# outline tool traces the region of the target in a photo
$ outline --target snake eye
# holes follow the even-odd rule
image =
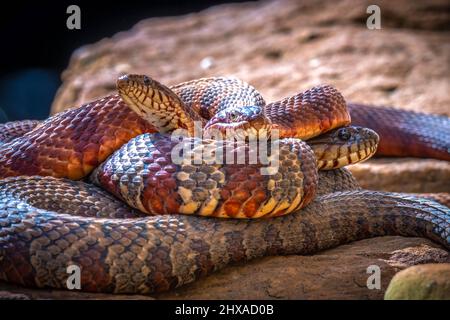
[[[148,76],[144,76],[143,79],[143,81],[146,86],[150,85],[150,81],[151,82],[149,77]]]
[[[346,140],[345,141],[350,139],[351,135],[351,134],[348,129],[344,128],[343,128],[338,131],[338,138],[342,140]]]
[[[239,118],[240,114],[237,112],[234,111],[229,114],[229,118],[231,121],[235,121]]]

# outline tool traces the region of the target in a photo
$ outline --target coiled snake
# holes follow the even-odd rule
[[[232,263],[268,255],[289,254],[308,254],[357,239],[390,234],[426,237],[450,248],[450,213],[448,208],[433,201],[397,194],[360,190],[350,173],[339,167],[369,158],[375,151],[379,137],[369,129],[348,126],[350,119],[344,99],[335,89],[326,85],[268,105],[254,88],[236,79],[228,78],[199,79],[168,88],[145,76],[126,76],[118,80],[119,93],[52,117],[15,139],[8,133],[0,149],[0,191],[0,279],[27,286],[66,288],[67,266],[80,266],[82,290],[121,293],[149,293],[167,290],[190,282]],[[252,154],[249,145],[185,137],[175,141],[163,133],[179,129],[192,136],[196,130],[196,120],[205,132],[225,133],[230,129],[245,138],[271,136],[274,128],[279,134],[279,147],[273,149],[279,161],[277,171],[262,175],[262,162],[249,163]],[[212,154],[216,160],[226,160],[224,155],[218,155],[217,146],[227,147],[233,159],[244,154],[244,163],[210,162],[205,158],[193,163],[198,150]],[[184,162],[175,163],[173,151],[178,146]],[[236,218],[280,217],[269,219],[218,219],[217,216]],[[103,188],[78,180],[90,175],[90,180]],[[308,144],[296,138],[308,139]],[[317,168],[330,170],[317,172]],[[149,216],[142,212],[160,215]]]

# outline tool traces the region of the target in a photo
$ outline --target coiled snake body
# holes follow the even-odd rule
[[[319,87],[293,97],[268,105],[253,88],[237,80],[222,78],[189,82],[169,89],[146,77],[131,76],[119,79],[118,86],[121,96],[110,96],[82,107],[56,115],[24,135],[0,145],[0,177],[10,177],[0,181],[0,279],[28,286],[65,288],[68,265],[80,266],[82,290],[97,292],[147,293],[167,290],[191,282],[228,264],[267,255],[286,254],[308,254],[354,240],[388,234],[427,237],[450,248],[450,213],[448,208],[435,202],[403,195],[360,190],[350,173],[344,169],[321,171],[318,184],[317,168],[334,169],[371,156],[376,149],[377,135],[365,128],[339,128],[350,123],[343,98],[331,87]],[[207,131],[224,132],[228,129],[242,129],[245,136],[258,135],[268,128],[277,128],[280,134],[278,173],[261,175],[261,164],[212,164],[203,159],[200,163],[174,163],[171,153],[176,143],[167,136],[151,132],[166,132],[181,128],[192,135],[197,119]],[[183,143],[203,150],[212,144],[208,141],[184,138]],[[214,217],[196,217],[191,214],[239,218],[283,215],[272,219],[218,219]],[[231,155],[247,154],[248,145],[231,145]],[[91,180],[102,188],[80,181],[68,180],[84,178],[92,172]],[[307,138],[309,145],[295,137]],[[163,215],[147,216],[143,212]]]

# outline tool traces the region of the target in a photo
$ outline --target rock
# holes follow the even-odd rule
[[[21,293],[14,293],[7,291],[0,291],[0,300],[30,300],[30,297],[25,294]]]
[[[429,264],[414,266],[406,269],[396,274],[391,281],[385,294],[385,300],[434,300],[438,299],[443,300],[450,300],[450,264]]]
[[[70,291],[43,289],[39,289],[25,288],[0,282],[0,300],[50,300],[54,299],[75,300],[155,300],[151,297],[142,295],[129,295],[93,293],[74,291]]]
[[[363,188],[367,189],[397,192],[422,193],[445,192],[450,192],[450,162],[431,159],[426,159],[420,160],[412,158],[399,158],[395,159],[379,158],[375,158],[362,163],[357,164],[349,167],[349,169]]]
[[[391,279],[398,271],[413,265],[423,263],[450,263],[450,253],[427,240],[419,238],[408,238],[396,236],[388,236],[358,241],[332,249],[310,256],[284,256],[268,257],[228,267],[214,274],[190,284],[172,291],[149,296],[135,295],[116,295],[85,293],[71,291],[26,289],[15,286],[0,283],[0,291],[5,291],[12,295],[20,294],[29,299],[148,299],[152,298],[161,299],[382,299]],[[380,266],[381,276],[381,288],[369,290],[366,285],[368,277],[367,268],[372,265]]]
[[[408,1],[381,1],[382,30],[369,30],[366,26],[368,1],[345,0],[338,3],[334,1],[271,1],[222,5],[197,13],[179,17],[154,18],[141,21],[130,30],[122,32],[91,45],[81,47],[73,54],[68,67],[62,75],[63,83],[56,96],[51,109],[54,113],[115,91],[115,79],[122,73],[145,73],[168,85],[202,77],[222,75],[236,76],[252,84],[261,92],[268,102],[285,97],[319,84],[328,83],[338,88],[348,101],[390,105],[410,110],[449,115],[450,93],[448,86],[448,57],[447,41],[449,33],[441,30],[449,19],[446,1],[419,3]],[[449,192],[450,163],[430,160],[374,160],[351,169],[365,188],[389,191],[420,192]]]

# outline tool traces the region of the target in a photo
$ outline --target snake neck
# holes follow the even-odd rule
[[[193,110],[204,118],[209,120],[221,111],[227,108],[239,108],[245,106],[257,106],[262,107],[266,105],[265,101],[261,94],[251,85],[235,77],[210,77],[192,80],[169,87],[185,104],[188,108]]]
[[[344,168],[341,168],[333,170],[322,170],[318,171],[319,181],[316,197],[340,191],[348,191],[361,190],[360,186],[353,175],[348,169]]]
[[[264,106],[264,112],[273,124],[280,132],[280,137],[294,137],[302,139],[308,139],[319,135],[336,128],[350,125],[350,115],[344,98],[338,90],[331,86],[327,85],[323,85],[314,87],[305,91],[278,101],[270,103]]]

